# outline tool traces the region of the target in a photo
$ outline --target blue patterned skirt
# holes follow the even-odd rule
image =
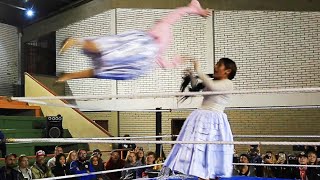
[[[84,40],[89,40],[95,43],[99,49],[101,53],[95,53],[84,51],[84,55],[85,54],[92,58],[94,69],[95,75],[97,78],[108,79],[121,80],[125,80],[134,79],[146,73],[150,70],[155,67],[156,58],[159,52],[159,48],[154,38],[146,32],[142,31],[131,31],[126,33],[110,36],[101,37],[93,38],[88,38]]]
[[[231,177],[233,168],[232,166],[234,149],[233,145],[203,144],[176,144],[172,149],[164,164],[172,170],[180,172],[184,174],[199,177],[204,179],[220,177]],[[216,111],[198,109],[192,112],[184,123],[184,124],[176,141],[233,141],[233,137],[229,123],[225,113]]]

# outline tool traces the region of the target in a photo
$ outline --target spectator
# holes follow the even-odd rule
[[[46,164],[45,161],[45,157],[46,155],[44,151],[42,150],[40,150],[36,152],[36,161],[32,167],[31,166],[32,175],[34,179],[39,179],[53,177],[53,175],[50,169]]]
[[[2,156],[2,158],[6,158],[5,157],[7,153],[6,148],[6,141],[5,136],[1,130],[0,131],[0,149]]]
[[[66,159],[66,165],[69,169],[70,167],[70,165],[72,161],[76,161],[77,159],[77,151],[75,150],[73,150],[69,152]]]
[[[110,158],[105,164],[105,170],[109,170],[120,169],[124,167],[125,165],[125,161],[120,158],[120,155],[118,151],[112,151],[111,154]],[[119,180],[121,177],[121,172],[114,172],[112,173],[108,173],[107,176],[112,180]]]
[[[312,180],[318,180],[319,178],[318,174],[312,168],[302,167],[304,166],[300,167],[293,168],[292,175],[291,173],[293,179]],[[307,165],[308,163],[308,158],[307,154],[304,153],[306,152],[301,152],[298,157],[298,161],[300,165]]]
[[[50,169],[54,166],[55,166],[56,158],[56,156],[62,153],[63,153],[63,148],[60,146],[56,146],[54,152],[55,156],[48,160],[47,165]]]
[[[317,153],[313,151],[311,151],[307,154],[308,156],[308,164],[311,165],[317,165],[318,164],[317,159]]]
[[[308,154],[308,164],[311,165],[318,165],[317,157],[317,153],[313,151],[310,151]],[[309,175],[310,173],[313,178],[317,178],[317,180],[320,179],[320,169],[315,167],[308,167]]]
[[[274,176],[277,178],[290,178],[289,174],[290,172],[290,168],[282,166],[277,166],[275,167],[274,168]],[[287,156],[284,152],[280,152],[278,153],[278,157],[276,163],[277,164],[288,164],[287,157]]]
[[[142,165],[145,165],[146,164],[145,159],[144,151],[142,147],[137,148],[139,147],[137,147],[135,150],[137,154],[137,161],[140,161]]]
[[[149,168],[144,168],[142,173],[142,177],[145,178],[153,178],[158,176],[159,172],[159,171],[154,168],[156,167],[147,167]],[[156,159],[156,155],[155,153],[150,151],[150,152],[147,153],[146,161],[146,165],[150,165],[155,164]]]
[[[137,167],[142,165],[140,161],[137,161],[137,156],[135,152],[136,151],[129,151],[127,156],[126,161],[124,168]],[[133,169],[135,170],[128,170],[122,171],[121,175],[121,179],[132,179],[141,178],[141,174],[143,174],[137,169]]]
[[[66,166],[66,156],[62,153],[61,153],[56,156],[55,164],[52,168],[52,173],[53,173],[55,177],[62,176],[70,175],[71,174],[70,172],[70,168]]]
[[[79,149],[77,155],[78,155],[78,159],[72,162],[71,161],[70,170],[71,174],[82,174],[87,173],[94,172],[94,170],[92,166],[88,160],[87,162],[87,151],[83,149]],[[86,175],[88,176],[83,176],[76,179],[80,180],[96,180],[96,176],[94,175]]]
[[[123,152],[123,157],[127,157],[128,150],[129,151],[131,151],[135,149],[136,148],[136,144],[132,144],[128,143],[129,144],[124,143],[126,144],[119,144],[118,150],[119,149],[124,149]],[[125,137],[129,137],[131,136],[127,134],[125,135],[123,136]],[[129,139],[124,139],[127,140],[131,140]]]
[[[92,157],[91,155],[90,162],[92,164],[93,168],[96,172],[103,171],[104,171],[104,165],[101,160],[99,156],[100,155],[95,154],[94,153]],[[106,180],[108,179],[106,175],[104,174],[99,174],[98,176],[97,174],[97,179],[100,180]]]
[[[264,164],[275,164],[276,160],[275,156],[274,155],[271,151],[267,151],[265,155],[263,156],[263,160]],[[274,168],[270,166],[264,166],[263,169],[263,177],[272,178],[276,177],[274,175]]]
[[[10,155],[5,156],[5,167],[4,165],[1,169],[0,167],[0,179],[3,180],[22,180],[24,179],[22,174],[18,171],[13,168],[16,166],[16,157],[18,157],[14,154],[8,154]]]
[[[260,147],[257,145],[251,145],[248,151],[249,156],[250,160],[251,158],[250,163],[254,163],[261,164],[262,162],[262,157],[260,155]],[[258,177],[263,177],[264,173],[263,172],[263,167],[261,166],[256,166],[254,167],[255,171],[255,175]]]
[[[234,170],[233,175],[236,176],[254,176],[252,177],[256,176],[255,170],[253,166],[243,165],[237,165]],[[240,157],[239,162],[242,163],[249,163],[250,161],[250,157],[246,154],[241,154]]]
[[[102,164],[104,167],[104,163],[102,159],[102,154],[100,150],[99,149],[95,149],[92,154],[92,156],[97,156],[98,158],[99,164]]]
[[[26,155],[20,155],[18,159],[18,165],[17,170],[23,175],[24,179],[25,180],[31,180],[32,178],[32,173],[30,168],[29,167],[29,163],[28,159]]]

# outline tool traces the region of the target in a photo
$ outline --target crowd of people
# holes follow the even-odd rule
[[[319,163],[318,154],[319,152],[317,147],[304,147],[304,150],[296,155],[291,154],[287,154],[283,152],[273,153],[272,151],[268,151],[264,154],[260,154],[259,147],[257,146],[251,146],[247,152],[239,155],[235,152],[234,157],[234,162],[237,163],[273,164],[282,165],[290,164],[293,165],[318,165]],[[311,167],[297,166],[293,167],[283,166],[265,166],[243,165],[235,165],[233,171],[233,176],[249,176],[254,177],[277,178],[311,180],[316,180],[320,179],[320,169],[316,167]]]
[[[73,150],[65,154],[61,146],[55,146],[54,158],[46,159],[46,153],[42,150],[37,151],[34,164],[29,164],[29,160],[27,156],[23,155],[9,154],[5,156],[5,166],[0,168],[0,179],[9,180],[24,180],[37,179],[87,173],[127,168],[148,165],[157,164],[157,155],[152,151],[145,153],[142,147],[137,147],[133,144],[121,145],[128,147],[126,151],[122,151],[115,150],[110,153],[110,157],[107,161],[103,161],[101,152],[98,148],[89,154],[86,149]],[[268,151],[264,154],[260,154],[259,147],[255,146],[250,146],[248,152],[240,154],[234,152],[234,163],[241,163],[285,164],[306,165],[318,165],[318,154],[317,147],[306,147],[304,151],[296,155],[287,154],[283,152],[275,153]],[[233,176],[244,176],[274,178],[295,179],[301,179],[316,180],[320,179],[320,169],[316,167],[301,167],[297,166],[293,167],[277,166],[258,166],[247,164],[249,165],[234,165]],[[68,179],[91,180],[124,180],[140,178],[148,178],[158,176],[162,166],[153,166],[155,167],[140,168],[129,170],[124,170],[110,173],[94,175],[90,175]],[[121,153],[125,157],[121,158]]]
[[[18,156],[15,154],[9,154],[5,156],[5,166],[0,168],[0,180],[23,180],[38,179],[61,176],[81,174],[95,172],[141,166],[155,164],[157,159],[156,154],[152,151],[145,153],[142,147],[136,147],[133,149],[129,149],[123,152],[127,156],[124,158],[121,157],[121,151],[115,150],[111,152],[108,161],[103,161],[101,152],[98,148],[89,154],[86,149],[73,150],[65,154],[62,146],[55,146],[54,156],[46,161],[47,157],[45,151],[41,150],[37,151],[35,155],[35,160],[34,164],[30,164],[27,155],[22,155]],[[112,173],[100,174],[95,175],[91,174],[86,176],[71,178],[69,179],[90,180],[109,180],[130,179],[154,177],[157,176],[161,167],[156,166],[154,167],[142,168],[133,170],[113,172]]]

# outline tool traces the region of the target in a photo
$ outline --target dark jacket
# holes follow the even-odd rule
[[[70,165],[70,170],[71,174],[82,174],[90,172],[95,172],[95,171],[92,166],[90,162],[87,161],[83,162],[76,160],[77,161],[73,161]],[[87,176],[83,176],[76,179],[80,180],[96,180],[96,175],[89,175]]]
[[[112,161],[111,157],[107,163],[105,163],[105,170],[107,170],[122,169],[125,165],[125,161],[121,159],[120,159],[116,162]],[[115,180],[119,180],[121,177],[121,171],[117,172],[109,173],[106,175],[110,178],[108,179]]]
[[[12,168],[11,168],[4,166],[1,168],[0,169],[0,179],[3,180],[24,180],[24,178],[22,174],[18,171]]]
[[[320,180],[320,177],[318,171],[320,171],[316,168],[312,168],[308,167],[306,170],[306,175],[308,180]],[[290,178],[295,179],[301,179],[300,172],[300,168],[298,167],[294,168],[293,167],[291,174],[290,172],[291,176]]]

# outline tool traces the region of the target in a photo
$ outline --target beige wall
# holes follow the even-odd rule
[[[70,108],[59,107],[49,106],[40,105],[44,116],[48,116],[60,114],[64,117],[63,123],[63,127],[69,130],[73,138],[74,137],[85,137],[90,138],[90,137],[94,138],[99,137],[110,137],[105,132],[101,131],[98,127],[94,125],[76,111]],[[25,75],[25,97],[50,96],[55,96],[47,90],[28,75]],[[98,148],[102,150],[111,150],[110,144],[89,144],[90,150],[94,150],[94,149]],[[60,105],[64,104],[61,100],[52,100],[50,101],[44,101]]]

